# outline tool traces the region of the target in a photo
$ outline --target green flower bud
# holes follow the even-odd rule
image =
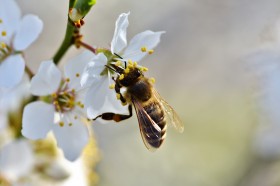
[[[95,5],[96,1],[97,0],[73,0],[69,2],[71,3],[70,4],[69,17],[73,22],[77,22],[85,17],[86,15],[90,10],[93,5]]]

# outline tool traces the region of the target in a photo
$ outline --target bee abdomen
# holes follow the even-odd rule
[[[164,111],[163,110],[161,106],[158,102],[151,102],[151,103],[145,106],[144,108],[147,113],[156,124],[160,127],[161,131],[160,135],[159,136],[155,136],[152,138],[147,139],[147,140],[151,146],[152,146],[155,148],[159,148],[163,142],[166,136],[166,128],[167,128]],[[154,131],[150,131],[148,132],[152,132]],[[152,136],[151,134],[150,136]]]

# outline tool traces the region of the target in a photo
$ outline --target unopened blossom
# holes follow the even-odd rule
[[[140,33],[136,35],[127,44],[126,32],[127,34],[127,28],[129,23],[128,18],[129,13],[122,13],[118,18],[116,22],[114,34],[113,38],[111,42],[111,49],[97,49],[98,53],[91,61],[86,67],[84,72],[82,76],[81,83],[82,86],[90,87],[86,95],[86,101],[87,113],[89,118],[94,118],[99,115],[105,112],[111,112],[123,114],[128,112],[127,107],[124,107],[119,100],[116,99],[116,94],[112,87],[109,89],[110,86],[113,82],[111,77],[115,75],[104,66],[112,63],[116,63],[119,65],[123,65],[123,61],[128,61],[136,63],[148,54],[152,54],[154,49],[160,41],[160,37],[165,32],[155,32],[148,30]]]
[[[45,138],[48,132],[52,131],[57,141],[58,146],[63,150],[65,157],[69,160],[73,161],[78,158],[82,150],[89,140],[89,135],[87,125],[88,123],[84,106],[84,93],[85,89],[82,89],[80,85],[80,77],[85,65],[92,57],[92,53],[88,52],[84,52],[73,59],[65,66],[65,75],[63,79],[61,72],[52,61],[46,61],[42,62],[37,74],[31,79],[31,93],[37,96],[41,96],[41,101],[32,102],[25,106],[23,114],[23,123],[22,134],[26,137],[35,140]]]
[[[21,17],[21,12],[15,0],[0,0],[0,88],[10,88],[14,86],[20,82],[24,73],[25,65],[25,61],[22,52],[30,46],[38,37],[41,32],[43,27],[43,23],[37,16],[29,14]]]

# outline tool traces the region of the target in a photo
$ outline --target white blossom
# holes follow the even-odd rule
[[[129,13],[122,13],[119,17],[116,22],[114,34],[111,44],[111,49],[104,52],[108,55],[109,51],[109,59],[101,52],[96,55],[88,64],[85,69],[81,81],[81,85],[84,86],[89,87],[89,91],[87,92],[85,102],[86,104],[88,117],[92,119],[105,112],[112,112],[122,114],[128,113],[127,107],[124,107],[119,100],[116,99],[116,92],[108,87],[113,83],[110,72],[105,66],[106,64],[114,63],[118,60],[123,61],[132,61],[137,62],[147,55],[153,53],[153,49],[157,46],[160,41],[161,34],[165,32],[155,32],[148,30],[135,35],[127,45],[127,40],[126,35],[128,24],[128,17]]]
[[[69,160],[73,161],[78,158],[82,150],[89,140],[89,135],[87,125],[88,123],[84,107],[84,93],[85,89],[82,89],[80,85],[80,76],[86,64],[92,57],[92,53],[88,52],[84,52],[73,59],[65,66],[65,78],[62,78],[62,74],[52,61],[46,61],[42,62],[37,74],[31,79],[31,91],[33,95],[44,96],[41,98],[47,100],[46,102],[42,100],[38,101],[32,102],[25,106],[23,114],[23,123],[22,134],[26,137],[32,139],[40,139],[45,138],[48,132],[52,131],[57,141],[58,146],[63,150],[65,157]]]
[[[21,80],[23,76],[25,67],[25,61],[22,52],[30,46],[38,37],[41,32],[43,27],[43,23],[37,16],[29,14],[21,18],[21,12],[18,6],[14,0],[0,0],[0,88],[9,88],[13,87],[18,84]]]

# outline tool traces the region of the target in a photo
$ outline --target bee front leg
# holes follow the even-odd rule
[[[117,81],[115,85],[115,90],[118,95],[120,95],[120,99],[123,104],[126,104],[126,100],[125,99],[121,93],[120,91],[121,87],[121,86]]]
[[[95,120],[99,118],[101,118],[105,120],[114,120],[115,122],[119,122],[126,119],[130,118],[132,115],[132,107],[131,103],[128,107],[129,113],[129,115],[118,114],[110,112],[101,114],[102,115],[98,115],[98,116],[92,120]]]

